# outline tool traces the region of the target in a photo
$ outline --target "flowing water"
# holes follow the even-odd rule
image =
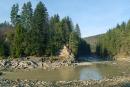
[[[77,66],[75,68],[73,67],[65,67],[60,69],[48,71],[49,70],[37,69],[28,71],[22,70],[18,70],[11,72],[5,72],[5,75],[2,77],[13,80],[19,79],[36,80],[53,81],[61,81],[78,80],[100,80],[106,78],[111,78],[117,76],[119,76],[130,75],[130,63],[126,63],[119,65],[121,64],[115,63],[110,63],[106,64],[102,63],[95,63],[91,65]]]

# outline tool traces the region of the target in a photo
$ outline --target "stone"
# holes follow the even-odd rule
[[[61,61],[66,62],[70,62],[74,61],[74,56],[71,52],[70,49],[66,46],[64,46],[62,50],[60,52],[59,57]]]

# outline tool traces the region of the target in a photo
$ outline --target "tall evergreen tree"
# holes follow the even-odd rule
[[[67,44],[69,43],[69,36],[74,29],[73,24],[70,18],[68,17],[64,17],[61,22],[61,26],[64,33],[63,36],[64,34],[63,38],[64,36],[64,43]]]
[[[34,10],[33,23],[33,28],[31,32],[32,36],[31,34],[32,43],[31,41],[32,45],[32,52],[33,50],[32,54],[35,54],[39,56],[44,55],[46,50],[46,47],[48,39],[48,14],[47,10],[45,6],[42,2],[39,2],[36,7],[35,12]]]
[[[21,19],[21,23],[24,29],[26,29],[26,31],[33,29],[32,28],[32,24],[31,26],[32,22],[32,16],[33,14],[31,2],[27,2],[27,5],[25,2],[22,8]]]
[[[30,54],[31,50],[30,52],[31,48],[30,44],[31,46],[31,40],[30,42],[31,37],[30,33],[31,35],[32,24],[32,20],[33,12],[31,2],[27,2],[26,4],[25,2],[22,8],[21,19],[21,24],[24,29],[25,33],[23,34],[25,34],[24,43],[26,50],[25,48],[25,53],[26,55],[30,55]]]
[[[19,9],[19,5],[18,4],[14,4],[12,7],[11,14],[11,22],[14,27],[19,21],[19,17],[18,13]]]
[[[24,52],[25,48],[23,47],[24,33],[23,28],[22,28],[21,24],[17,24],[15,28],[15,34],[13,42],[11,52],[12,50],[12,56],[16,57],[20,57],[24,55]]]
[[[81,34],[80,29],[78,24],[76,24],[75,31],[79,37],[80,38],[81,38]]]
[[[69,47],[74,55],[77,56],[79,46],[78,37],[75,32],[71,32],[69,39]]]
[[[47,54],[56,55],[56,54],[62,46],[64,44],[60,43],[62,42],[62,35],[61,37],[62,33],[62,29],[60,27],[60,18],[58,14],[57,14],[53,16],[52,16],[50,20],[49,34],[49,39],[47,51]]]

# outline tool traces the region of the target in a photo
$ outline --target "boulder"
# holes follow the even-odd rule
[[[29,69],[33,68],[37,68],[38,66],[38,64],[36,62],[32,61],[23,61],[19,62],[19,63],[17,67],[18,68],[22,69],[21,68],[23,69],[28,68]]]
[[[11,62],[12,61],[6,60],[2,60],[1,62],[1,66],[8,68],[12,65]]]
[[[66,62],[70,62],[74,61],[74,55],[72,54],[70,49],[66,46],[64,46],[62,50],[61,49],[59,57],[61,61]]]
[[[21,68],[23,69],[28,67],[28,65],[26,61],[21,61],[18,66],[18,68],[22,69]]]
[[[18,68],[17,67],[19,64],[19,62],[15,60],[11,61],[12,66],[10,67],[14,68]]]

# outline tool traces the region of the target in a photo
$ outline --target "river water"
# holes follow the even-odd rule
[[[38,69],[27,71],[23,70],[19,70],[11,72],[6,72],[4,76],[2,77],[13,80],[20,79],[26,80],[24,79],[31,80],[36,80],[53,81],[61,81],[78,80],[100,80],[106,78],[111,78],[117,76],[119,76],[130,75],[130,63],[124,63],[120,65],[120,63],[115,63],[111,62],[106,64],[102,63],[94,63],[91,65],[76,66],[75,68],[73,67],[65,67],[60,69],[48,71],[49,70]]]

